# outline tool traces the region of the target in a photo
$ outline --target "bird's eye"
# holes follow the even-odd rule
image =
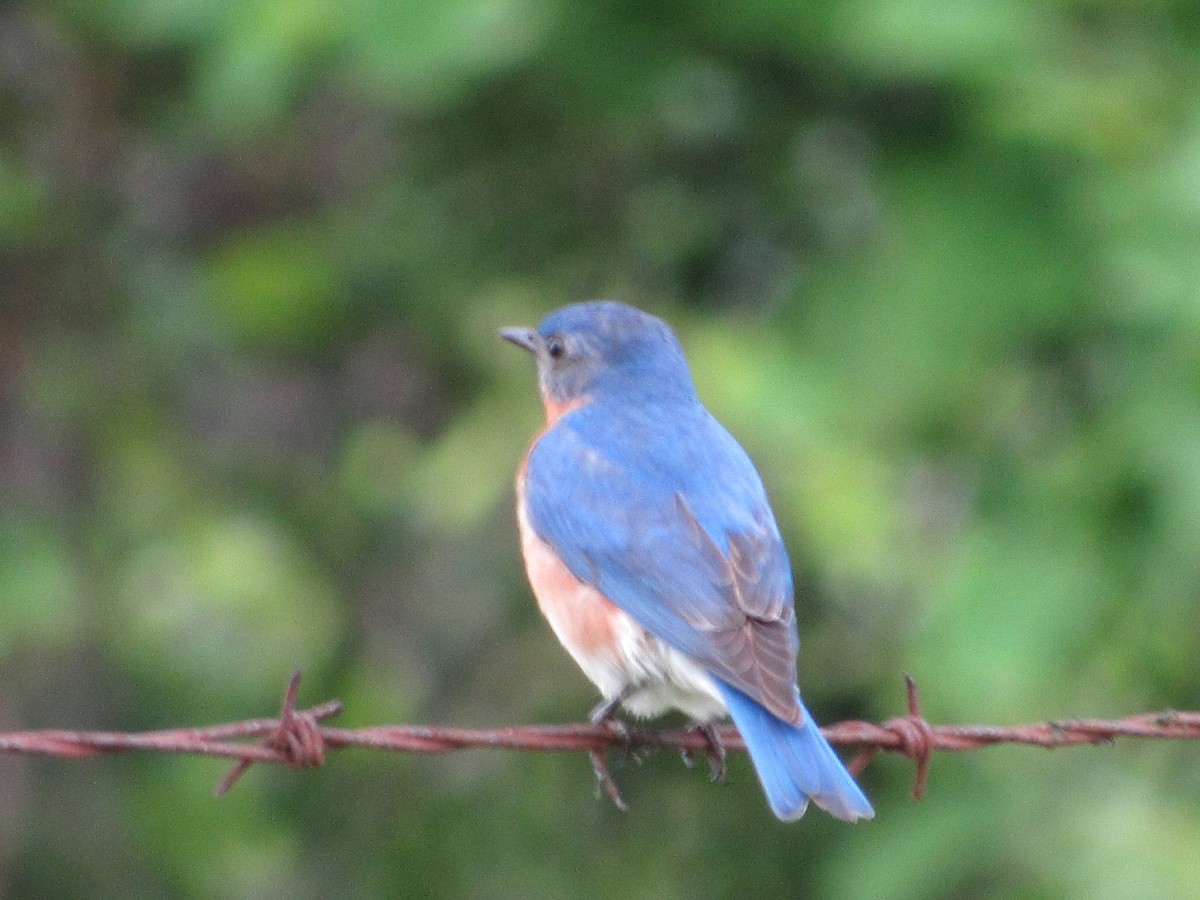
[[[558,359],[565,355],[566,350],[564,342],[559,337],[552,337],[547,340],[546,349],[549,356],[554,359]]]

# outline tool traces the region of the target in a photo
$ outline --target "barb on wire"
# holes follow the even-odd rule
[[[715,741],[724,748],[744,751],[745,745],[735,728],[662,730],[628,727],[616,729],[605,723],[513,727],[490,730],[414,725],[377,726],[349,729],[321,725],[322,721],[340,712],[343,704],[333,700],[305,710],[295,708],[301,675],[297,669],[288,682],[278,719],[257,719],[205,727],[133,733],[55,730],[0,732],[0,753],[81,757],[137,751],[214,756],[237,760],[215,788],[218,796],[228,791],[254,762],[303,768],[322,765],[328,751],[352,747],[404,753],[437,754],[473,748],[509,749],[539,752],[584,752],[597,755],[609,749],[672,749],[688,754],[711,754]],[[1200,712],[1166,711],[1140,714],[1114,720],[1072,718],[1012,727],[981,725],[932,725],[922,716],[916,682],[906,674],[907,714],[878,724],[849,720],[821,729],[834,746],[862,748],[848,766],[857,776],[880,750],[907,756],[917,764],[913,798],[920,799],[925,792],[933,752],[963,752],[1000,744],[1021,744],[1051,748],[1111,742],[1117,738],[1200,740]]]

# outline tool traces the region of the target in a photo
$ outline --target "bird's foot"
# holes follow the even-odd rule
[[[624,800],[607,766],[604,751],[592,749],[588,751],[596,779],[599,787],[618,810],[623,812],[628,811],[628,805]]]
[[[590,714],[591,724],[605,726],[622,743],[625,755],[630,754],[630,734],[628,726],[615,716],[616,710],[629,693],[628,689],[615,697],[604,701],[595,707]],[[604,749],[590,749],[588,753],[598,785],[617,809],[627,812],[628,808],[608,768]]]
[[[697,723],[692,730],[704,737],[706,746],[703,752],[708,763],[711,781],[724,783],[726,777],[726,761],[727,755],[716,727],[712,722]],[[695,751],[689,750],[683,751],[684,762],[689,766],[693,766],[695,762]]]

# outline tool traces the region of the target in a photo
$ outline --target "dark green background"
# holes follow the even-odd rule
[[[144,729],[269,715],[292,666],[306,670],[302,700],[345,699],[344,726],[412,722],[481,726],[578,720],[596,698],[539,618],[522,576],[511,509],[513,470],[540,417],[529,359],[496,339],[497,326],[532,323],[566,301],[603,296],[638,303],[676,325],[707,403],[759,461],[796,566],[804,694],[821,721],[901,713],[904,670],[918,677],[931,721],[1001,723],[1200,705],[1200,15],[1192,2],[892,0],[648,4],[521,0],[243,0],[46,0],[0,8],[0,726]],[[935,759],[927,801],[910,802],[911,763],[882,757],[863,776],[879,817],[853,828],[815,812],[790,827],[771,818],[744,757],[720,787],[666,753],[616,767],[633,811],[622,816],[597,798],[584,757],[478,751],[439,759],[342,752],[316,773],[255,769],[222,801],[210,796],[225,764],[192,758],[0,759],[0,895],[30,897],[588,896],[1173,897],[1195,890],[1200,857],[1200,750],[1194,745],[1124,744],[1047,753],[1013,747]]]

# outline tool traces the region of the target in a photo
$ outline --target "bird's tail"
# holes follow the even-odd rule
[[[875,816],[869,801],[847,771],[802,704],[804,722],[799,727],[781,720],[745,694],[718,680],[718,686],[731,716],[743,738],[773,812],[781,820],[792,821],[802,817],[810,800],[834,816],[851,821]]]

